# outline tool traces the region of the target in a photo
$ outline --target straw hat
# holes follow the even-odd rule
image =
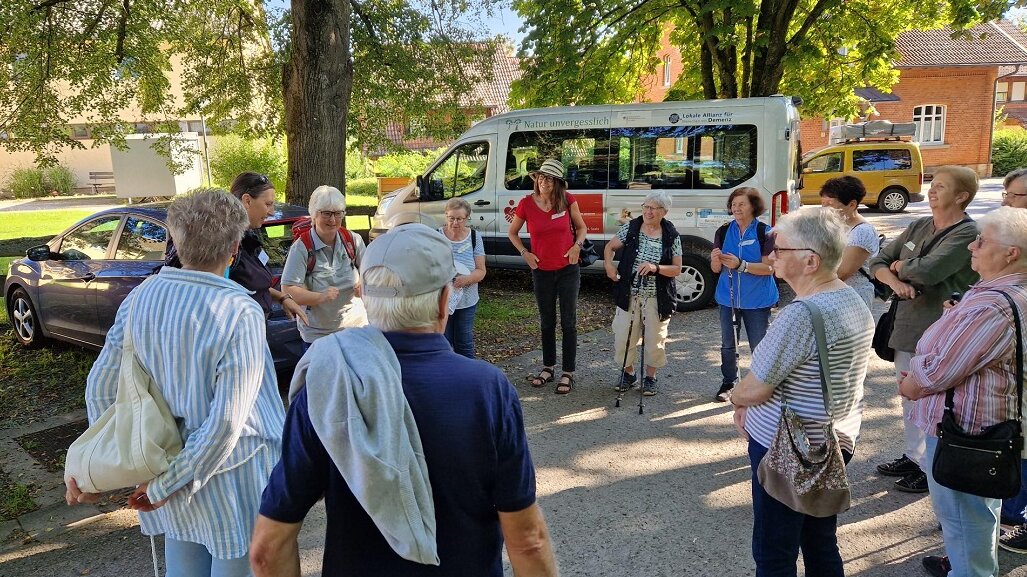
[[[563,181],[566,186],[567,182],[563,165],[559,160],[553,159],[548,159],[542,163],[541,167],[537,170],[532,172],[531,176],[533,180],[535,179],[537,174],[543,174]]]

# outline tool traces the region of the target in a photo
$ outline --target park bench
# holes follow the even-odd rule
[[[93,188],[94,194],[98,192],[99,187],[107,183],[114,183],[114,172],[90,171],[89,176],[90,184]]]

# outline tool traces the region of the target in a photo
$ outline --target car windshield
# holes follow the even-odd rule
[[[293,240],[291,229],[291,223],[277,223],[273,224],[264,224],[257,233],[265,251],[269,257],[268,266],[274,271],[280,271],[284,266],[286,257]]]

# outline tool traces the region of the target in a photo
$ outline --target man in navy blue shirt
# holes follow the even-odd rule
[[[490,364],[456,355],[444,337],[450,281],[455,274],[450,245],[441,234],[421,224],[400,226],[368,245],[361,266],[365,306],[371,328],[346,330],[315,342],[296,370],[283,440],[283,455],[264,492],[251,547],[251,562],[255,576],[299,576],[297,536],[306,513],[323,496],[328,517],[322,572],[326,576],[501,575],[504,540],[515,576],[556,576],[557,569],[545,521],[535,500],[535,476],[516,391],[502,372]]]

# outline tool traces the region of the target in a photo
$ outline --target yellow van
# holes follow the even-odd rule
[[[885,212],[894,213],[904,210],[909,202],[918,202],[925,199],[920,190],[924,180],[922,159],[918,143],[893,138],[889,139],[861,139],[828,146],[805,155],[802,162],[801,200],[804,205],[820,205],[819,193],[823,183],[832,178],[848,175],[858,177],[868,191],[863,203]]]

